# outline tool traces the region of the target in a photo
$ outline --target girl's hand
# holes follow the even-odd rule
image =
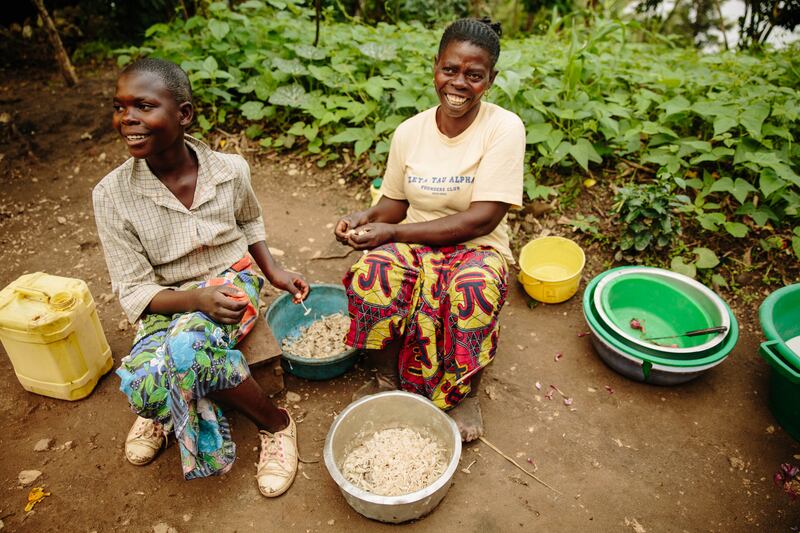
[[[235,324],[239,322],[244,314],[249,301],[245,292],[231,285],[217,285],[197,289],[193,290],[196,301],[196,309],[204,313],[217,322],[224,324]]]
[[[273,276],[270,283],[275,287],[286,291],[293,295],[293,303],[298,304],[308,296],[310,289],[308,284],[301,275],[287,270],[278,270]]]
[[[347,231],[347,244],[357,250],[361,250],[372,249],[395,240],[395,224],[381,223],[369,223]]]
[[[342,244],[350,244],[348,237],[349,232],[368,223],[369,221],[365,211],[361,211],[344,216],[338,221],[334,229],[335,238]]]

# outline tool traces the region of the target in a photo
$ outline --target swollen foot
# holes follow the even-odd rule
[[[477,396],[468,396],[462,400],[460,404],[453,408],[448,413],[456,423],[461,435],[462,441],[466,442],[470,442],[477,439],[484,434],[482,415],[479,400]]]
[[[357,390],[353,395],[352,400],[355,401],[365,396],[376,394],[382,392],[397,390],[397,376],[388,376],[381,374],[376,374],[374,379],[372,379]]]

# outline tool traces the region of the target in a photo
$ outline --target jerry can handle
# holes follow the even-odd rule
[[[47,293],[42,290],[22,287],[15,287],[14,291],[23,295],[28,298],[37,301],[45,303],[49,303],[50,297]]]

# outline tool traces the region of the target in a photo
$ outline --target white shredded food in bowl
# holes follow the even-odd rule
[[[299,336],[286,338],[282,341],[282,350],[301,357],[316,359],[327,358],[349,349],[343,341],[350,327],[350,318],[345,316],[341,312],[327,316],[323,316],[309,325],[300,328]]]
[[[434,438],[424,436],[411,428],[392,428],[376,432],[347,454],[341,467],[342,473],[346,479],[358,487],[373,494],[384,496],[396,496],[411,493],[429,486],[444,473],[447,463],[445,447]]]

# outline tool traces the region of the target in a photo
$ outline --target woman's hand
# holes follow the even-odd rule
[[[395,241],[395,232],[396,224],[378,223],[370,223],[362,225],[350,230],[346,233],[347,239],[347,244],[357,250],[373,249],[386,243]]]
[[[249,301],[245,292],[231,285],[219,285],[215,286],[208,286],[191,291],[195,300],[195,309],[204,313],[215,321],[224,324],[235,324],[239,322],[244,314]]]
[[[353,230],[368,223],[369,221],[366,210],[349,214],[339,219],[334,229],[335,238],[342,244],[350,244],[348,241],[348,237]]]
[[[298,304],[308,296],[310,289],[308,284],[302,276],[294,272],[281,269],[275,272],[270,280],[271,284],[275,287],[286,291],[293,295],[293,303]]]

